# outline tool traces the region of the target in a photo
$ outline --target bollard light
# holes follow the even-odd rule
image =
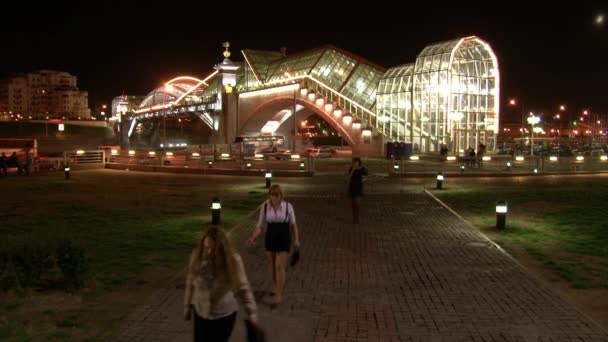
[[[464,163],[463,165],[462,163],[460,166],[461,173],[464,173],[465,167]]]
[[[394,163],[393,170],[394,168],[394,172],[398,172],[400,167],[398,163]]]
[[[209,168],[212,168],[213,166],[213,161],[209,161],[208,164]]]
[[[440,190],[442,189],[442,185],[444,178],[443,174],[442,172],[438,172],[436,179],[437,180],[436,187],[436,188]]]
[[[70,178],[70,169],[69,165],[65,165],[64,170],[65,174],[65,178],[66,180]]]
[[[270,171],[266,171],[265,174],[265,176],[266,188],[270,188],[271,184],[272,174]]]
[[[220,201],[218,197],[214,197],[212,201],[211,209],[212,215],[212,224],[219,225],[220,223],[220,217],[221,205]]]
[[[510,171],[512,166],[512,162],[510,161],[509,161],[506,163],[507,171]]]
[[[506,221],[506,217],[508,210],[508,205],[506,201],[498,201],[496,204],[496,227],[500,230],[504,230],[505,228]]]
[[[300,169],[303,170],[305,169],[305,164],[304,162],[300,162],[299,165]]]
[[[251,169],[252,164],[248,162],[247,164],[246,162],[246,167],[247,169]]]
[[[533,172],[536,174],[540,173],[539,172],[539,169],[538,168],[534,168]]]

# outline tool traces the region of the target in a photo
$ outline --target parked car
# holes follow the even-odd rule
[[[290,158],[291,158],[291,151],[281,147],[275,147],[265,149],[261,151],[260,151],[264,156],[267,159],[274,158],[280,160],[286,160]]]
[[[311,148],[306,151],[309,156],[313,157],[324,158],[328,158],[333,156],[332,150],[328,149],[312,148]]]
[[[336,155],[336,151],[332,148],[326,147],[310,147],[306,149],[306,155],[317,158],[328,158],[332,157]]]

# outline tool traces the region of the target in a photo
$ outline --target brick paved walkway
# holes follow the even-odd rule
[[[341,197],[316,193],[291,197],[302,234],[302,262],[295,268],[290,268],[283,303],[272,312],[261,292],[270,290],[269,271],[262,244],[248,250],[242,246],[254,223],[250,219],[232,232],[232,237],[241,251],[253,286],[259,300],[261,322],[269,334],[269,341],[309,342],[420,341],[608,341],[608,334],[529,274],[516,262],[425,192],[411,192],[402,194],[373,194],[365,197],[362,224],[351,225],[346,201]],[[124,323],[116,339],[120,341],[191,341],[191,325],[182,320],[183,274],[165,288],[157,293],[148,304],[136,310]],[[244,341],[241,319],[231,341]]]

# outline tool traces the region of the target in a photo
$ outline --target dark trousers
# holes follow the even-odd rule
[[[194,312],[194,342],[228,342],[235,324],[236,316],[236,312],[228,316],[217,319],[203,319]]]
[[[360,198],[360,196],[354,196],[350,198],[351,202],[352,214],[353,219],[353,223],[358,224],[359,222],[360,202],[359,204]]]

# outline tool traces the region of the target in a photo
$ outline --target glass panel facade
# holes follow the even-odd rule
[[[496,57],[488,44],[473,36],[461,39],[429,45],[418,56],[415,63],[395,67],[383,72],[381,68],[339,49],[329,47],[282,58],[279,52],[264,52],[249,50],[243,52],[251,64],[244,63],[238,74],[238,91],[244,91],[266,86],[270,82],[283,80],[286,71],[292,76],[309,75],[353,101],[345,101],[311,80],[315,90],[330,101],[336,101],[345,110],[364,120],[363,125],[370,124],[389,140],[411,142],[415,152],[437,152],[444,143],[453,153],[462,153],[469,147],[476,148],[479,143],[485,144],[489,150],[494,150],[498,121],[499,74]],[[205,96],[217,92],[215,82],[204,90]],[[368,109],[373,113],[362,110],[350,108],[354,103]]]
[[[388,70],[380,81],[376,98],[376,106],[377,112],[376,128],[390,140],[399,141],[410,141],[411,132],[410,128],[412,109],[411,105],[412,97],[412,75],[414,68],[414,64],[409,64]]]
[[[498,115],[496,106],[498,93],[498,67],[491,51],[487,46],[476,39],[464,40],[455,51],[450,72],[452,76],[450,89],[451,95],[450,112],[452,116],[453,132],[451,142],[455,151],[462,152],[469,147],[475,148],[480,143],[485,144],[489,149],[495,149],[495,135],[498,130]]]
[[[415,63],[394,68],[387,71],[379,82],[377,98],[377,129],[389,139],[396,141],[404,141],[412,143],[415,152],[430,152],[439,151],[441,144],[445,144],[452,152],[461,153],[470,146],[476,148],[479,143],[485,144],[488,149],[495,149],[495,139],[498,128],[498,66],[495,56],[488,45],[474,36],[464,39],[430,45],[421,52]]]
[[[333,89],[340,90],[344,83],[347,79],[357,63],[355,59],[351,58],[332,49],[327,49],[317,64],[311,72],[311,76],[326,84]]]
[[[257,74],[257,76],[261,82],[265,82],[267,78],[269,69],[272,62],[280,59],[284,56],[280,52],[270,51],[247,50],[243,50],[243,53]],[[253,75],[253,70],[250,69],[249,65],[246,66],[246,72],[251,72]],[[252,78],[255,80],[255,77]]]
[[[237,83],[237,91],[245,91],[249,89],[254,89],[259,87],[264,84],[260,81],[259,81],[257,76],[254,71],[249,65],[250,64],[245,63],[243,69],[243,83]]]
[[[342,91],[342,94],[350,98],[361,105],[369,109],[370,109],[374,106],[376,99],[376,94],[378,86],[378,83],[383,74],[383,73],[365,64],[358,64],[355,70]]]
[[[269,70],[268,82],[277,81],[282,79],[285,77],[285,73],[288,72],[291,77],[308,75],[312,68],[324,51],[320,50],[310,54],[300,54],[292,56],[289,56],[279,61],[274,62],[270,65]]]

